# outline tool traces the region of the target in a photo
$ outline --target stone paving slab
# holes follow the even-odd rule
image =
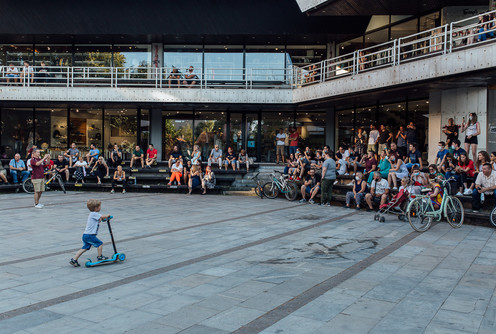
[[[62,193],[52,192],[43,195],[42,201],[46,206],[41,211],[32,207],[32,197],[25,194],[0,195],[0,228],[4,237],[0,246],[0,332],[13,333],[256,333],[477,333],[496,333],[496,236],[492,228],[471,226],[454,229],[442,221],[423,234],[414,233],[408,224],[391,217],[383,224],[373,220],[373,214],[335,207],[325,208],[280,200],[262,200],[253,197],[231,196],[188,196],[177,194],[154,194]],[[72,268],[67,261],[81,245],[81,236],[88,213],[85,202],[93,197],[103,200],[102,213],[114,214],[113,228],[119,250],[126,253],[127,261],[97,268]],[[327,288],[320,287],[323,282],[347,272],[351,268],[360,268],[356,273]],[[106,227],[102,224],[99,236],[105,242],[110,241]],[[111,245],[104,244],[104,254],[111,254]],[[90,250],[87,257],[95,258],[95,250]],[[381,251],[385,255],[374,259]]]

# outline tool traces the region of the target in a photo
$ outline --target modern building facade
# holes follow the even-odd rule
[[[477,112],[484,127],[480,148],[491,150],[494,107],[494,65],[489,61],[494,47],[490,39],[481,44],[467,45],[477,20],[471,18],[489,10],[488,1],[434,1],[426,5],[414,0],[415,5],[398,5],[393,0],[384,0],[379,8],[355,1],[356,12],[337,10],[337,1],[307,1],[269,1],[255,0],[247,2],[190,0],[181,2],[155,1],[144,3],[124,1],[70,3],[54,0],[49,6],[1,1],[0,24],[0,154],[9,157],[18,152],[23,154],[34,143],[49,151],[60,152],[73,142],[82,148],[93,144],[107,152],[116,143],[129,153],[135,145],[153,143],[164,159],[175,144],[187,155],[197,143],[205,154],[217,143],[223,148],[245,149],[258,161],[275,161],[274,134],[280,128],[296,127],[302,138],[300,146],[313,146],[351,144],[358,127],[367,127],[372,123],[382,123],[394,130],[410,121],[417,124],[420,150],[432,155],[448,117],[454,117],[457,123],[471,111]],[[443,63],[452,65],[453,73],[438,71]],[[467,67],[456,61],[460,56]]]

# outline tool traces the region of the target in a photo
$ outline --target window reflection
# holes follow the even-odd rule
[[[69,127],[70,131],[70,143],[74,142],[80,151],[88,151],[91,143],[96,144],[94,145],[102,152],[102,133],[103,129],[102,122],[102,110],[99,108],[90,108],[88,109],[72,108],[70,112],[70,123]]]
[[[76,45],[74,55],[74,65],[82,67],[112,67],[112,47],[109,45]],[[119,67],[123,67],[124,63],[124,57],[119,56],[114,59],[113,66]]]
[[[130,68],[151,67],[151,45],[115,45],[114,48],[114,55],[113,55],[115,63],[122,63],[123,67]]]
[[[36,65],[39,65],[42,61],[45,62],[46,66],[72,66],[72,45],[35,45],[35,59]]]
[[[245,60],[247,72],[253,80],[272,81],[278,81],[282,82],[285,81],[285,75],[284,71],[285,65],[285,60],[286,56],[284,52],[284,46],[246,46],[246,56]]]
[[[131,154],[137,144],[137,113],[136,109],[127,109],[123,108],[121,109],[105,109],[104,125],[105,127],[104,150],[106,152],[110,152],[113,148],[113,144],[118,144],[123,153]]]
[[[231,80],[235,81],[244,80],[243,61],[243,50],[242,46],[205,46],[204,62],[205,74],[207,80],[220,80],[224,81]]]
[[[37,136],[34,135],[34,130],[33,109],[11,108],[1,108],[1,138],[0,155],[4,158],[12,158],[15,153],[20,153],[23,159],[27,156],[27,151],[36,141]]]
[[[33,57],[33,49],[32,45],[0,45],[0,65],[6,66],[10,63],[12,63],[16,66],[22,66],[24,61],[29,61],[32,65]]]
[[[61,154],[67,147],[67,109],[47,108],[37,108],[35,112],[35,125],[38,147],[52,154],[52,159],[56,159],[58,154]]]
[[[169,45],[164,47],[164,67],[170,68],[174,67],[179,68],[181,72],[185,72],[185,69],[192,65],[195,69],[198,76],[200,72],[202,67],[202,46],[179,46]]]

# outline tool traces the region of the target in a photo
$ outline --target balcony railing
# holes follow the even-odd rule
[[[284,69],[250,68],[206,68],[195,73],[195,77],[186,77],[191,74],[187,68],[147,67],[65,67],[53,66],[18,67],[0,66],[0,85],[42,86],[89,87],[113,87],[194,88],[200,89],[223,88],[253,89],[258,88],[273,88],[292,89],[332,80],[346,76],[353,76],[364,72],[386,67],[396,66],[406,62],[449,53],[466,48],[482,45],[496,41],[496,19],[479,22],[479,17],[488,17],[496,11],[486,13],[462,20],[370,47],[302,67],[295,66]]]

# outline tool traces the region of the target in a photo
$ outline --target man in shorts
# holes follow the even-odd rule
[[[32,169],[32,174],[31,179],[33,184],[34,190],[34,203],[35,208],[43,208],[43,205],[39,203],[39,201],[43,191],[45,190],[44,170],[44,166],[48,163],[50,159],[50,155],[46,153],[43,159],[40,156],[40,149],[34,149],[32,155],[32,159],[31,157],[30,162]]]

